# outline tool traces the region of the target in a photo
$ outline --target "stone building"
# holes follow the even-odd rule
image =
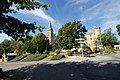
[[[92,31],[92,32],[87,33],[86,36],[86,41],[88,46],[91,47],[92,50],[94,47],[100,47],[97,45],[99,44],[95,42],[98,37],[98,35],[102,34],[101,33],[101,31],[100,27],[94,27]]]

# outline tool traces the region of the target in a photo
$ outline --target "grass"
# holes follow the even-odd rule
[[[16,62],[21,60],[25,58],[26,57],[28,56],[26,55],[22,55],[18,56],[15,58],[9,61],[12,62]]]
[[[52,60],[59,60],[65,57],[64,55],[58,55],[60,54],[56,55],[53,55],[51,59]]]
[[[43,59],[48,56],[46,55],[48,54],[31,54],[29,55],[25,58],[21,60],[21,62],[34,61],[38,61]]]

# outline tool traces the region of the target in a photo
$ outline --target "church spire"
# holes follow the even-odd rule
[[[54,40],[54,35],[51,23],[51,21],[49,21],[48,29],[47,32],[47,36],[49,40],[50,44],[53,44]]]
[[[51,23],[51,21],[49,21],[48,30],[49,30],[53,31]]]

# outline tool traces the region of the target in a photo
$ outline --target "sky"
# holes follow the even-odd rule
[[[117,24],[120,24],[120,0],[38,0],[39,2],[44,3],[49,5],[49,6],[48,10],[46,10],[43,8],[42,8],[32,11],[21,10],[19,11],[15,14],[7,14],[9,15],[17,18],[22,21],[30,23],[32,22],[36,22],[36,25],[40,25],[45,27],[44,32],[45,35],[46,33],[49,21],[51,21],[54,33],[57,34],[59,29],[64,24],[67,22],[75,20],[77,20],[81,21],[82,24],[85,25],[85,26],[88,31],[88,32],[92,31],[93,27],[97,26],[101,27],[102,31],[106,29],[111,28],[113,33],[116,35],[119,40],[120,40],[120,38],[117,34],[116,27]],[[0,35],[0,41],[3,41],[5,39],[9,39],[12,37],[9,37],[3,33],[1,34]]]

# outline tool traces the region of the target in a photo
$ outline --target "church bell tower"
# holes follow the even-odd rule
[[[51,23],[51,21],[49,21],[49,23],[47,31],[47,36],[51,45],[53,44],[54,40],[54,35]]]

